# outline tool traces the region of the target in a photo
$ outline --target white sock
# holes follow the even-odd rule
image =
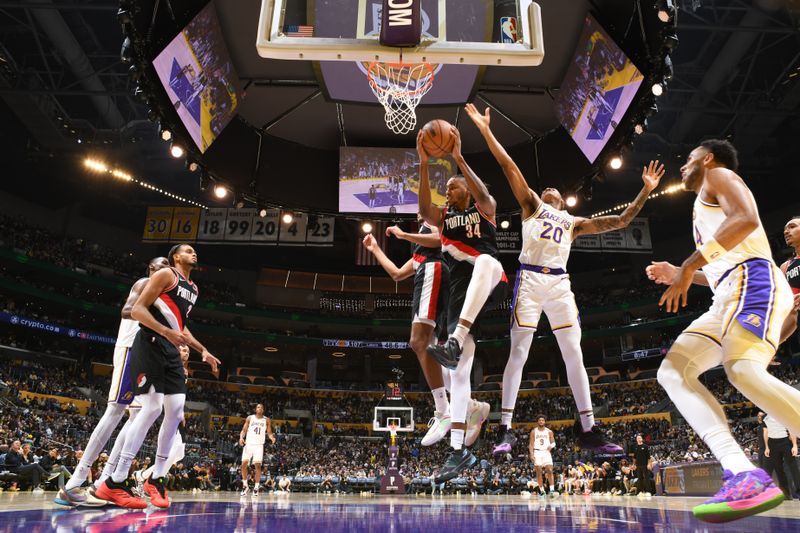
[[[183,459],[185,452],[185,445],[182,440],[180,432],[177,432],[168,457],[167,462],[168,466],[167,469],[171,468],[176,463]],[[154,464],[142,473],[142,479],[148,479],[153,475],[155,468]]]
[[[463,347],[465,340],[466,336],[468,335],[470,331],[468,327],[462,324],[458,324],[456,328],[451,337],[456,339],[458,341],[459,345]]]
[[[449,403],[447,396],[447,392],[445,387],[439,387],[431,391],[434,399],[436,412],[443,414],[448,413],[450,408]]]
[[[735,474],[746,471],[754,470],[756,468],[745,455],[742,449],[733,437],[727,423],[707,428],[704,434],[699,435],[714,455],[720,462],[723,470],[729,470]]]
[[[156,479],[165,476],[171,466],[169,459],[172,448],[177,432],[178,427],[183,419],[185,399],[185,394],[172,394],[164,396],[164,416],[159,433],[156,457],[154,464],[153,475]]]
[[[444,386],[447,392],[451,392],[451,373],[449,369],[444,369],[443,367],[442,371],[442,375]]]
[[[472,324],[474,323],[480,311],[483,307],[494,289],[500,281],[502,277],[503,271],[501,263],[492,256],[483,254],[477,257],[475,261],[471,278],[462,308],[460,318]]]
[[[464,440],[465,430],[461,429],[451,429],[450,434],[450,441],[451,447],[455,450],[461,450],[463,446]]]
[[[105,411],[94,430],[84,450],[84,453],[72,476],[65,485],[65,490],[71,490],[81,486],[88,476],[91,466],[98,457],[103,448],[107,443],[123,415],[126,407],[127,406],[115,403],[108,403]]]
[[[118,434],[103,470],[101,474],[94,483],[95,489],[98,489],[103,482],[111,476],[118,463],[120,454],[126,441],[126,436],[132,425],[135,418],[139,411],[139,408],[128,409],[128,418]]]
[[[165,396],[161,393],[156,393],[152,386],[149,393],[137,396],[137,400],[141,405],[139,412],[128,431],[123,449],[120,454],[119,461],[111,477],[115,483],[122,483],[128,476],[132,462],[141,447],[149,429],[161,413]]]
[[[583,357],[580,344],[581,334],[580,326],[576,323],[570,327],[554,331],[565,365],[569,384],[580,416],[580,420],[583,431],[590,431],[595,423],[592,405],[589,378],[583,363]]]
[[[502,410],[508,409],[513,411],[516,403],[521,382],[524,368],[528,356],[535,331],[535,329],[521,328],[514,325],[511,330],[511,349],[509,354],[509,358],[504,369],[502,387]],[[501,415],[501,424],[511,428],[512,413],[508,414],[508,420],[504,411]]]
[[[511,424],[513,415],[513,411],[507,413],[504,409],[501,413],[501,425],[507,427],[505,428],[511,429]]]
[[[466,415],[471,395],[471,386],[470,379],[475,350],[475,345],[473,337],[470,334],[465,341],[460,359],[457,368],[451,372],[452,387],[451,396],[451,418],[453,423],[462,423],[466,422]]]

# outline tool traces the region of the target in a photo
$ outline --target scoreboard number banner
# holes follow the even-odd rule
[[[169,242],[170,238],[174,208],[170,207],[149,207],[145,221],[145,225],[143,233],[143,241],[148,242]]]
[[[303,213],[296,213],[289,224],[282,221],[283,212],[278,209],[268,208],[264,217],[260,217],[260,209],[248,208],[213,208],[205,210],[192,207],[149,207],[147,213],[142,238],[143,242],[177,242],[217,244],[241,244],[307,246],[332,246],[334,239],[335,216],[309,216]]]

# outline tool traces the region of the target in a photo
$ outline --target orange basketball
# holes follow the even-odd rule
[[[426,124],[423,128],[423,134],[422,145],[426,153],[433,157],[444,157],[451,154],[455,143],[455,138],[451,132],[451,124],[445,120],[439,119],[434,119]]]

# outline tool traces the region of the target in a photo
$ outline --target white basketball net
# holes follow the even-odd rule
[[[417,121],[415,110],[421,99],[432,87],[434,72],[432,66],[426,63],[412,64],[391,64],[374,62],[369,65],[368,81],[371,89],[385,110],[385,120],[387,127],[397,134],[405,134],[415,129]]]

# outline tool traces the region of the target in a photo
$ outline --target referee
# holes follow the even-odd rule
[[[796,436],[788,432],[787,428],[780,424],[772,416],[768,415],[764,419],[765,427],[763,431],[763,438],[765,445],[765,470],[769,472],[774,469],[777,475],[779,484],[787,500],[792,500],[792,495],[784,467],[784,462],[790,463],[798,454]]]

